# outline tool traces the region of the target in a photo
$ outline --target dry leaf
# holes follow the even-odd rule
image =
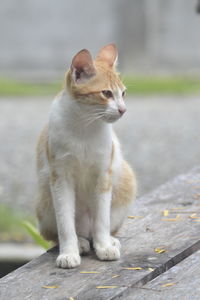
[[[172,213],[186,214],[191,214],[196,212],[193,211],[173,211]]]
[[[96,286],[97,289],[108,289],[117,288],[117,286]]]
[[[170,210],[181,210],[186,208],[184,207],[177,207],[173,208],[170,208]]]
[[[43,288],[50,289],[59,288],[59,286],[55,286],[57,285],[53,286],[42,286]]]
[[[154,271],[156,269],[149,267],[148,270],[150,271]]]
[[[175,218],[170,218],[166,219],[162,219],[162,221],[169,221],[170,222],[177,221],[177,219]]]
[[[196,218],[198,218],[196,213],[194,213],[189,216],[189,217],[193,219]]]
[[[176,283],[167,283],[163,285],[161,286],[163,287],[168,287],[176,285]]]
[[[166,250],[162,248],[155,248],[154,251],[159,254],[166,252]]]
[[[164,210],[163,212],[163,216],[165,216],[165,217],[169,215],[169,210]]]
[[[196,215],[198,214],[196,213],[194,213],[190,215],[189,218],[195,219],[195,221],[200,221],[200,217]]]
[[[79,273],[84,274],[100,274],[102,272],[92,271],[82,271]]]
[[[139,267],[125,267],[122,269],[127,270],[141,270],[143,268]]]
[[[120,275],[116,274],[115,274],[111,277],[114,278],[120,277]]]

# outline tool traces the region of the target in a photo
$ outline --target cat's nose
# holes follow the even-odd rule
[[[122,106],[118,108],[118,113],[119,111],[120,115],[123,115],[126,111],[126,107],[124,105],[122,108]]]

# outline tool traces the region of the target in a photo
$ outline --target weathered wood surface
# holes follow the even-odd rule
[[[150,194],[137,200],[132,214],[140,217],[133,219],[127,219],[119,235],[122,245],[122,253],[121,260],[116,262],[104,262],[98,261],[93,253],[89,256],[83,257],[81,266],[76,269],[69,270],[59,269],[55,267],[55,259],[57,255],[57,250],[56,248],[43,255],[10,274],[0,280],[0,299],[6,300],[11,299],[21,300],[22,299],[48,299],[65,300],[73,297],[80,300],[117,299],[127,299],[128,296],[139,292],[134,287],[141,287],[200,249],[200,240],[199,235],[200,223],[197,217],[200,216],[200,167],[193,170],[188,174],[179,176],[170,182],[162,186]],[[97,289],[96,286],[114,286],[113,288],[105,289]],[[169,210],[170,216],[163,217],[162,210]],[[160,248],[167,251],[159,254],[155,252],[155,248]],[[81,271],[94,271],[100,273],[92,274],[82,274]],[[141,270],[127,270],[126,267],[141,267]],[[54,286],[54,288],[45,288],[44,286]],[[112,278],[115,274],[120,276]]]
[[[200,273],[199,269],[200,263],[200,250],[187,258],[172,268],[156,278],[147,284],[140,288],[132,288],[129,295],[127,295],[126,300],[147,300],[151,299],[158,300],[162,299],[185,300],[200,300]]]

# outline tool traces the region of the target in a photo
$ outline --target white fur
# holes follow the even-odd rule
[[[118,141],[112,130],[112,125],[101,118],[91,119],[98,115],[98,109],[93,106],[82,105],[74,100],[69,98],[65,91],[61,95],[54,100],[50,115],[48,135],[49,148],[55,159],[49,163],[44,153],[42,153],[40,158],[43,163],[43,168],[39,170],[40,184],[40,189],[47,189],[51,194],[53,199],[54,209],[52,207],[46,208],[49,212],[40,224],[42,232],[42,227],[46,227],[58,232],[60,249],[60,253],[57,259],[57,266],[64,268],[69,268],[74,267],[80,264],[80,257],[79,253],[87,253],[90,249],[89,243],[86,239],[93,238],[93,243],[97,256],[102,260],[115,260],[120,258],[120,245],[119,241],[110,235],[111,230],[115,230],[121,223],[127,211],[127,207],[110,211],[111,210],[112,188],[106,192],[100,193],[101,183],[110,165],[112,146],[113,142],[115,149],[112,167],[112,179],[113,185],[117,184],[120,175],[120,171],[122,160],[122,155]],[[101,115],[110,112],[115,115],[115,119],[119,118],[119,114],[116,110],[120,102],[119,99],[115,107],[108,107],[106,112],[101,112]],[[50,184],[50,173],[54,170],[58,176],[57,180],[52,184]],[[119,98],[119,90],[116,96]]]

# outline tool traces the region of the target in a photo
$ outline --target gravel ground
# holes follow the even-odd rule
[[[174,176],[186,171],[199,163],[200,143],[199,125],[200,113],[200,105],[198,97],[173,97],[175,96],[161,97],[133,97],[127,100],[128,111],[121,120],[116,123],[115,127],[122,144],[126,159],[134,166],[139,182],[139,195],[143,195]],[[18,99],[12,98],[7,99],[1,98],[0,103],[1,118],[0,125],[0,135],[1,139],[0,154],[0,201],[18,208],[22,210],[31,211],[33,207],[33,201],[36,183],[35,172],[35,147],[38,134],[48,118],[48,114],[51,102],[51,99],[36,99],[30,98]]]

